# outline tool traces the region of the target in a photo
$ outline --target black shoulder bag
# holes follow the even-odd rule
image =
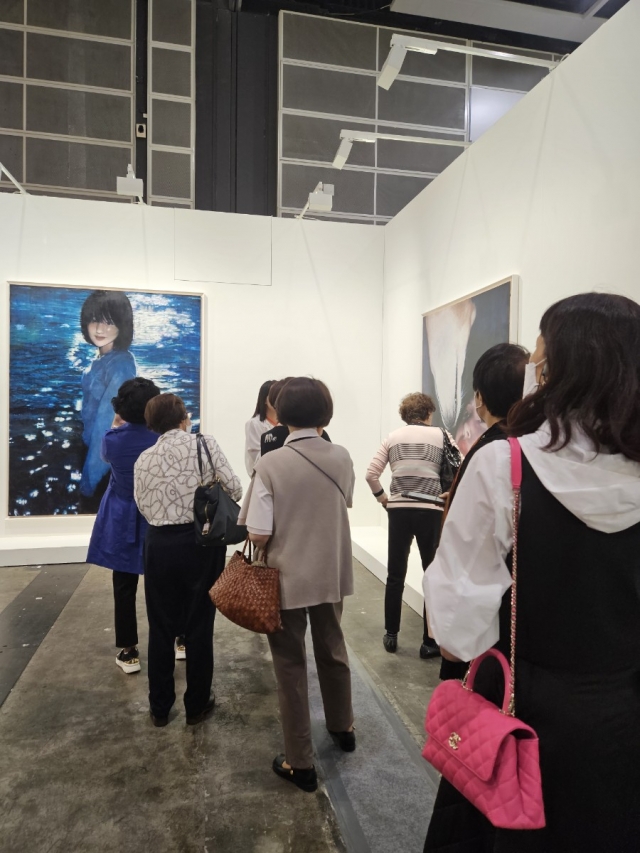
[[[440,475],[441,488],[443,493],[449,493],[462,462],[461,454],[453,445],[446,430],[442,429],[443,437],[443,455],[441,464]]]
[[[237,523],[240,512],[240,506],[225,490],[216,474],[211,455],[204,435],[198,433],[196,437],[200,483],[194,492],[194,522],[196,543],[205,546],[226,546],[243,542],[247,537],[247,527]],[[212,480],[205,484],[202,455],[203,449],[208,459],[212,473]]]

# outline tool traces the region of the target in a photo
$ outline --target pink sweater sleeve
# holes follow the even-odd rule
[[[388,439],[385,439],[374,457],[367,470],[366,476],[366,480],[370,487],[374,495],[383,490],[382,486],[379,479],[388,463],[389,453],[389,446]]]

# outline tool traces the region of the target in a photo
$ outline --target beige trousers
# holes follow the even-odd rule
[[[305,638],[308,612],[314,653],[323,702],[327,729],[331,731],[347,731],[352,725],[351,678],[345,642],[340,623],[343,605],[342,601],[335,604],[323,604],[310,607],[281,611],[283,631],[268,635],[276,676],[285,747],[286,760],[293,768],[304,769],[313,766],[313,752],[309,704]]]

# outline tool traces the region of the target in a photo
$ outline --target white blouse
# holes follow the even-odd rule
[[[513,495],[511,483],[510,448],[508,441],[495,441],[478,451],[471,460],[458,488],[445,523],[436,557],[425,573],[423,581],[426,608],[433,637],[446,649],[463,660],[470,660],[494,645],[499,638],[499,611],[503,595],[511,586],[511,577],[505,561],[513,546]],[[552,452],[546,449],[550,439],[549,426],[545,423],[536,433],[519,438],[523,453],[543,485],[561,504],[590,528],[611,534],[640,522],[640,464],[617,454],[595,453],[591,441],[578,429],[574,429],[571,442],[563,448]]]
[[[134,465],[134,496],[138,508],[150,525],[157,526],[192,523],[194,519],[193,505],[195,488],[201,483],[197,455],[196,435],[176,428],[161,435],[155,445],[142,453]],[[215,473],[226,490],[236,502],[242,497],[242,485],[213,436],[205,436],[215,469]],[[204,454],[203,469],[206,481],[212,474],[208,460]]]
[[[255,416],[245,423],[245,465],[248,475],[252,476],[256,461],[260,458],[261,444],[260,440],[262,435],[274,426],[267,418],[263,422],[259,416]]]

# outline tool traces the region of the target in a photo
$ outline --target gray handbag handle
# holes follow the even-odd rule
[[[291,445],[291,444],[285,445],[293,450],[300,456],[324,474],[327,478],[331,480],[338,489],[344,498],[345,502],[347,502],[346,496],[344,492],[336,480],[332,477],[325,471],[319,466]]]

